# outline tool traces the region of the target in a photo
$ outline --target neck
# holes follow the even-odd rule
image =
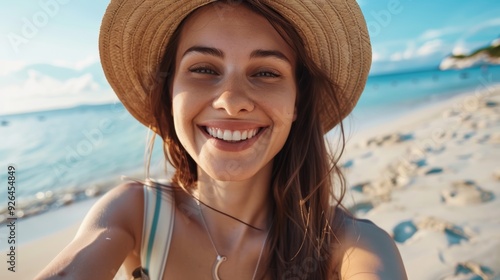
[[[224,213],[240,220],[256,228],[261,229],[265,232],[269,225],[269,217],[271,209],[271,200],[270,188],[272,163],[269,163],[267,167],[262,169],[254,176],[248,179],[240,181],[221,181],[215,180],[203,172],[199,172],[198,179],[198,186],[196,194],[201,201],[205,204]],[[222,230],[234,231],[237,227],[245,231],[252,228],[243,225],[236,220],[204,207],[205,217],[209,223]]]

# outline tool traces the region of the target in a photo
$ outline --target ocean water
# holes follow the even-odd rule
[[[98,185],[103,186],[110,183],[118,184],[121,175],[134,175],[138,178],[137,173],[144,169],[144,156],[148,129],[132,118],[120,103],[92,106],[80,106],[75,108],[4,116],[0,116],[0,128],[1,142],[0,149],[1,167],[0,182],[7,183],[7,168],[10,164],[16,167],[16,197],[18,201],[29,200],[36,197],[43,199],[60,194],[77,194],[89,187]],[[153,164],[157,165],[162,156],[161,145],[157,140],[154,151]],[[7,205],[7,187],[0,190],[0,209]],[[74,201],[83,197],[73,197]]]
[[[489,90],[494,85],[500,83],[500,66],[490,66],[483,68],[475,68],[459,70],[451,70],[445,71],[433,70],[385,75],[369,76],[364,92],[352,114],[354,121],[358,123],[361,127],[373,124],[403,115],[407,112],[437,101],[443,100],[462,93],[471,92],[480,92]]]
[[[120,103],[104,105],[92,106],[85,105],[74,108],[12,115],[0,116],[0,181],[4,187],[7,181],[7,167],[12,163],[16,169],[16,197],[18,201],[28,201],[32,204],[58,193],[72,194],[68,202],[86,198],[82,191],[92,186],[119,182],[120,175],[140,175],[144,168],[144,153],[147,133],[147,129],[130,116]],[[353,121],[361,123],[374,123],[374,121],[393,118],[408,111],[451,96],[470,91],[486,90],[494,84],[500,83],[500,66],[494,67],[447,71],[434,70],[409,73],[375,76],[370,77],[363,94],[353,114]],[[163,161],[161,145],[157,140],[152,161],[153,166],[160,166]],[[3,187],[0,191],[0,216],[7,206],[7,188]],[[55,207],[67,202],[55,203]]]

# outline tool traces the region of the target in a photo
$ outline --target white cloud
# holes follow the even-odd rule
[[[472,38],[486,29],[492,28],[496,31],[500,25],[500,18],[496,18],[485,22],[482,22],[465,30],[462,35],[457,41],[453,50],[453,54],[458,55],[462,54],[463,55],[469,54],[477,48],[485,45],[488,43],[482,43],[474,42]]]
[[[500,26],[500,18],[496,18],[485,22],[482,22],[472,27],[469,32],[466,33],[466,36],[471,36],[485,29],[493,27],[497,27]]]
[[[406,60],[415,59],[419,57],[424,57],[438,53],[442,53],[449,52],[445,45],[443,41],[438,39],[433,40],[424,42],[419,47],[415,41],[407,43],[405,50],[403,51],[393,53],[389,58],[389,60],[394,62]]]
[[[118,102],[117,96],[110,92],[105,91],[103,92],[96,92],[84,94],[48,97],[44,96],[33,96],[29,98],[17,96],[6,95],[0,95],[0,115],[12,114],[38,111],[73,107],[84,104],[104,104]]]
[[[424,39],[422,40],[426,40],[433,39],[439,37],[443,34],[442,31],[443,30],[431,29],[430,30],[426,30],[419,38]]]
[[[28,70],[27,74],[28,78],[21,82],[11,83],[0,87],[0,115],[51,109],[75,106],[81,104],[97,104],[113,102],[117,99],[112,90],[108,87],[100,86],[94,79],[93,75],[89,73],[84,73],[75,77],[63,80],[57,79],[34,70]]]
[[[404,57],[403,52],[397,52],[395,53],[390,56],[390,60],[393,61],[399,61],[403,60]]]
[[[452,51],[453,55],[465,55],[469,53],[469,51],[462,43],[458,43],[453,49]]]
[[[451,52],[454,54],[467,54],[479,46],[476,44],[472,44],[469,39],[478,33],[487,28],[500,26],[500,17],[486,22],[482,22],[475,26],[464,28],[465,27],[454,26],[437,29],[429,29],[424,32],[413,41],[406,42],[402,42],[398,40],[383,43],[378,45],[378,50],[383,53],[386,53],[390,50],[398,49],[399,51],[385,57],[389,59],[389,61],[396,62],[430,56],[440,54],[444,56]],[[462,35],[458,41],[451,45],[445,42],[445,38],[447,35],[461,33]],[[384,58],[379,56],[372,61],[382,61]],[[380,49],[386,49],[383,51]]]
[[[372,62],[380,61],[382,59],[382,55],[380,53],[373,51],[372,56]]]
[[[445,27],[447,28],[435,29],[429,29],[425,31],[425,32],[418,37],[418,40],[426,41],[435,39],[440,38],[446,35],[453,34],[461,32],[464,30],[456,27]]]
[[[491,45],[495,47],[500,45],[500,38],[493,40],[491,44]]]
[[[31,69],[28,73],[28,79],[19,84],[14,84],[8,85],[0,89],[1,95],[28,96],[53,96],[73,94],[77,94],[85,92],[99,91],[100,87],[94,80],[91,74],[83,74],[82,76],[62,81],[42,74]]]
[[[88,55],[88,56],[81,60],[71,62],[66,60],[57,60],[52,63],[52,64],[56,66],[70,68],[76,70],[81,70],[88,66],[89,66],[99,61],[99,59],[97,55]]]
[[[415,56],[416,50],[416,43],[413,41],[411,41],[407,43],[405,51],[393,53],[390,57],[390,60],[393,61],[400,61],[410,59]]]
[[[16,61],[0,60],[0,76],[3,76],[12,73],[21,69],[26,66],[26,63],[21,61]]]
[[[416,52],[416,55],[421,56],[425,56],[441,51],[443,47],[443,41],[438,39],[434,40],[433,40],[425,42]]]
[[[460,41],[466,41],[467,38],[469,38],[483,30],[488,28],[500,26],[500,18],[496,18],[485,22],[481,22],[476,25],[472,26],[454,26],[438,29],[431,29],[427,30],[422,34],[418,38],[418,40],[425,41],[441,38],[446,35],[459,33],[462,34]]]
[[[93,55],[89,55],[84,59],[75,63],[75,69],[77,70],[81,70],[99,61],[98,57]]]

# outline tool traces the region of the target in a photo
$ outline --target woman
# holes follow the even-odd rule
[[[384,231],[367,221],[357,220],[346,213],[340,203],[346,187],[334,157],[328,153],[323,135],[340,122],[353,108],[364,86],[371,62],[370,44],[362,14],[354,0],[310,1],[161,1],[113,0],[104,17],[100,38],[101,59],[108,81],[131,114],[163,138],[166,158],[177,170],[169,185],[160,185],[147,178],[145,183],[124,183],[106,194],[89,212],[75,238],[40,275],[38,279],[111,279],[121,265],[136,278],[151,279],[406,279],[403,264],[393,241]]]

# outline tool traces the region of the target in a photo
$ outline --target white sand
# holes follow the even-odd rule
[[[351,206],[359,204],[359,208],[375,207],[367,212],[360,211],[358,216],[370,219],[392,234],[395,227],[405,221],[412,221],[417,231],[407,240],[398,244],[410,279],[471,279],[475,276],[480,276],[484,279],[500,279],[500,157],[500,90],[489,88],[482,92],[461,96],[413,113],[392,123],[352,137],[345,154],[344,162],[349,162],[351,166],[345,170],[350,186],[358,185],[361,192],[351,190],[346,201]],[[465,272],[455,275],[457,268]],[[409,139],[400,141],[400,134]]]
[[[3,265],[0,271],[0,279],[8,279],[17,280],[32,279],[67,245],[72,239],[78,229],[78,225],[74,225],[62,230],[60,230],[48,236],[43,237],[37,240],[22,244],[17,250],[16,272],[7,271],[7,265]],[[7,254],[4,250],[1,254],[3,255]]]
[[[16,226],[16,272],[12,272],[8,271],[8,264],[4,262],[0,269],[0,279],[32,279],[72,240],[78,228],[80,223],[92,205],[95,203],[96,199],[91,199],[86,201],[74,204],[43,214],[23,219],[18,219]],[[8,247],[7,242],[2,238],[0,246],[1,255],[6,256]],[[7,237],[6,226],[2,226],[0,233],[2,237]]]
[[[472,93],[432,105],[374,129],[351,133],[343,160],[350,165],[345,172],[350,186],[359,185],[360,192],[350,191],[345,201],[348,206],[357,205],[366,211],[358,211],[360,217],[371,219],[394,236],[393,229],[402,222],[413,225],[414,234],[406,240],[398,244],[410,279],[422,280],[447,279],[472,279],[476,274],[485,279],[500,279],[500,151],[500,90],[489,88],[480,93]],[[54,213],[44,214],[20,223],[19,233],[28,232],[32,235],[18,247],[18,272],[9,273],[6,266],[0,269],[0,279],[32,279],[72,238],[83,215],[90,207],[93,201],[74,206],[75,212],[68,212],[68,207],[64,207],[65,217],[72,216],[73,220],[62,221]],[[37,231],[43,236],[44,227],[53,233],[35,240]],[[3,238],[0,249],[5,257],[6,245]],[[457,270],[471,272],[454,275]],[[400,238],[405,234],[397,233],[394,238]]]

